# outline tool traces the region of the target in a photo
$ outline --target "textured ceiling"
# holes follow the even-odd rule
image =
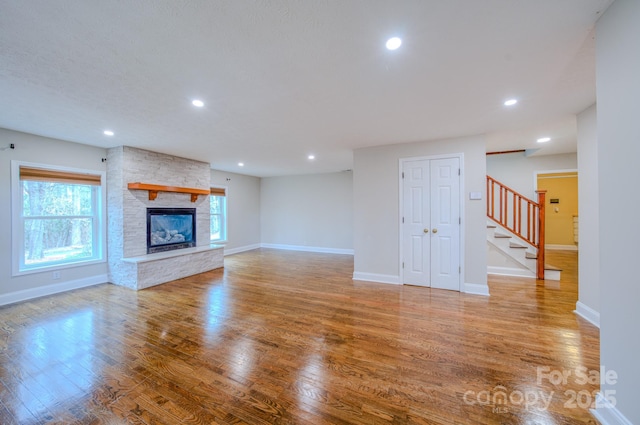
[[[487,133],[488,150],[537,148],[535,139],[545,134],[553,138],[538,154],[576,151],[575,114],[595,102],[594,22],[613,0],[363,0],[307,1],[243,0],[0,0],[0,127],[102,147],[125,145],[208,161],[213,168],[260,176],[329,172],[352,168],[352,150],[362,147]],[[401,36],[404,44],[396,51],[385,50],[384,43],[390,36]],[[501,103],[511,95],[520,99],[518,106],[507,109]],[[195,97],[207,102],[200,110],[189,103]],[[110,138],[101,133],[109,127],[117,134]],[[312,152],[318,158],[311,163],[305,157]]]

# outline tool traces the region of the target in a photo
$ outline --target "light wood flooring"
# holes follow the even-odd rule
[[[549,252],[547,260],[564,269],[562,282],[548,282],[490,276],[490,297],[468,295],[450,291],[353,281],[353,256],[260,249],[227,257],[224,268],[137,292],[105,284],[0,308],[0,424],[333,424],[551,424],[596,423],[585,407],[599,385],[580,381],[575,371],[596,371],[599,367],[599,330],[573,313],[577,296],[577,253]],[[563,373],[570,373],[565,382],[550,382]]]

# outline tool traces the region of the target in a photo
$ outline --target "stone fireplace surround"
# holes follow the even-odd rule
[[[150,201],[147,190],[128,190],[127,185],[132,182],[205,189],[210,187],[210,165],[207,163],[124,146],[108,149],[107,156],[107,174],[108,250],[109,282],[138,290],[213,269],[223,267],[223,247],[209,244],[209,223],[210,217],[208,196],[200,196],[192,203],[189,194],[160,192],[155,200]],[[196,247],[146,255],[146,212],[147,208],[196,208]]]

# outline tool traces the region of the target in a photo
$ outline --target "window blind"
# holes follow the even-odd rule
[[[226,190],[223,188],[211,188],[210,190],[210,194],[216,196],[226,196]]]
[[[76,184],[97,185],[101,185],[101,175],[70,172],[20,166],[20,180],[38,181],[45,182],[69,183]]]

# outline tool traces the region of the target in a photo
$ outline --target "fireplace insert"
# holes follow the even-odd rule
[[[147,254],[197,246],[196,245],[196,208],[147,208]]]

